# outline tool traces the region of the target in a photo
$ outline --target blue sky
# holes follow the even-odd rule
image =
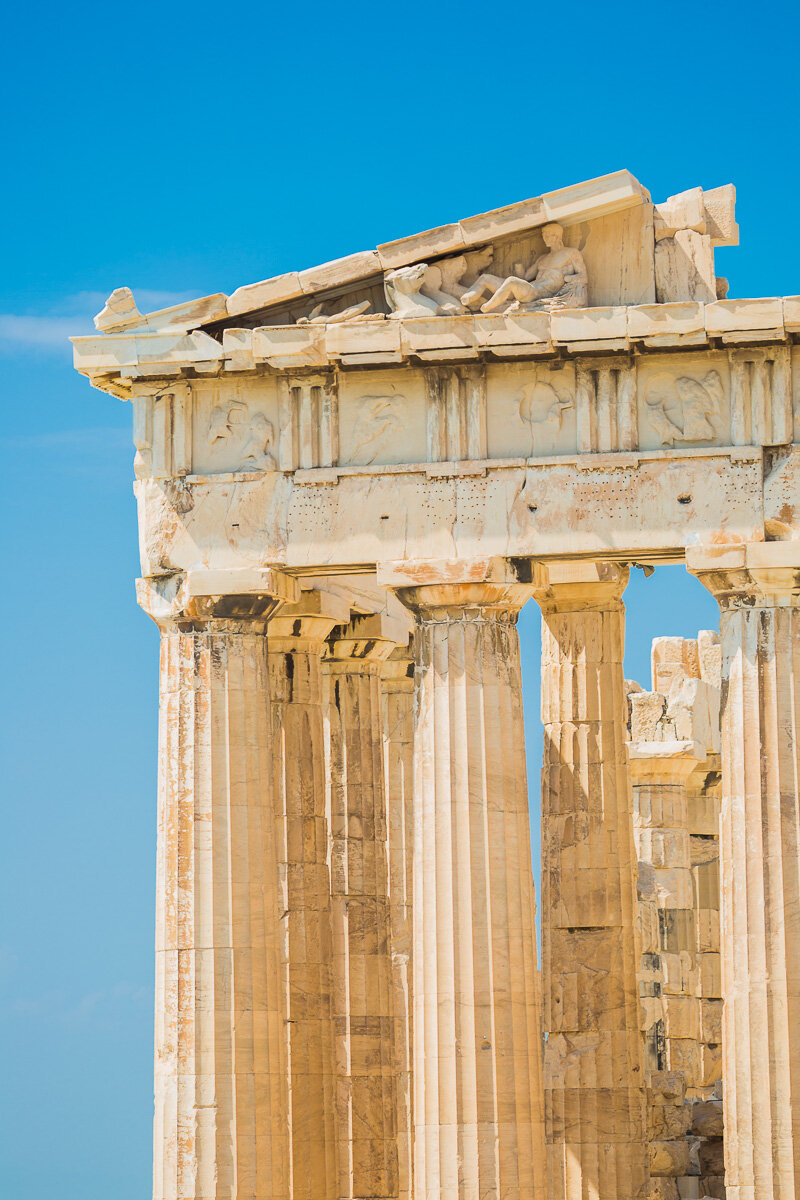
[[[4,127],[0,299],[0,360],[3,533],[5,835],[0,866],[0,1029],[4,1080],[0,1126],[0,1191],[11,1200],[140,1200],[149,1193],[152,1092],[152,976],[158,635],[133,601],[137,556],[129,408],[72,373],[68,334],[91,331],[91,317],[114,287],[130,285],[143,309],[238,286],[627,166],[658,199],[693,186],[736,183],[742,245],[718,252],[718,272],[729,276],[732,296],[800,293],[800,250],[794,227],[800,156],[796,153],[798,15],[793,4],[537,4],[225,6],[144,3],[14,6],[5,15],[0,87]],[[647,683],[649,640],[660,632],[689,635],[716,622],[715,607],[697,583],[673,567],[629,587],[628,673]],[[538,768],[538,616],[531,606],[521,616],[533,799]]]

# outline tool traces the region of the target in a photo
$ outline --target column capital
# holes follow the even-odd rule
[[[383,662],[381,674],[384,692],[403,692],[414,693],[414,660],[413,645],[410,640],[406,645],[396,646],[389,657]]]
[[[350,617],[350,602],[338,592],[331,592],[322,587],[299,591],[294,603],[284,604],[270,620],[268,633],[270,653],[288,653],[316,648],[320,653],[324,647],[325,640],[336,625],[348,621]]]
[[[385,613],[356,615],[345,625],[336,626],[328,639],[328,656],[326,660],[328,667],[334,671],[338,668],[352,669],[360,664],[380,664],[389,658],[397,646],[408,643],[408,629],[402,620]]]
[[[515,560],[492,557],[468,560],[422,560],[378,565],[378,581],[383,586],[392,589],[404,605],[423,618],[436,611],[440,614],[437,619],[462,618],[464,610],[477,609],[493,611],[516,619],[516,615],[532,594],[530,560]]]
[[[701,763],[705,762],[707,758],[706,750],[699,742],[688,740],[674,740],[661,742],[627,742],[632,781],[633,785],[648,783],[684,783]]]
[[[761,542],[735,545],[687,548],[686,567],[713,595],[723,610],[744,607],[758,607],[797,606],[800,602],[800,542]]]
[[[280,568],[269,567],[225,570],[196,570],[155,577],[140,578],[136,582],[137,602],[161,629],[199,630],[213,626],[232,632],[252,632],[254,626],[265,626],[272,613],[283,603],[292,603],[300,597],[299,582]]]
[[[629,580],[629,566],[611,561],[557,560],[533,564],[534,597],[544,612],[572,611],[617,608],[622,605],[622,595]]]

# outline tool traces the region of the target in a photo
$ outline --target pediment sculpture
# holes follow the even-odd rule
[[[464,289],[475,286],[494,259],[494,250],[492,246],[431,263],[423,262],[385,272],[384,289],[391,317],[400,317],[444,315],[462,315],[469,311],[463,301]]]
[[[547,249],[527,268],[523,262],[514,263],[514,273],[509,276],[494,274],[489,270],[494,258],[493,247],[431,263],[419,263],[386,272],[384,279],[386,299],[391,309],[390,317],[461,315],[478,310],[483,312],[550,311],[554,309],[586,307],[588,300],[587,273],[583,256],[577,248],[565,246],[562,226],[554,222],[545,225],[541,231]]]
[[[309,365],[319,356],[326,326],[331,326],[331,345],[341,348],[351,340],[357,354],[368,344],[395,346],[396,338],[379,326],[389,319],[444,317],[453,321],[474,314],[548,313],[555,311],[692,302],[709,304],[726,297],[726,282],[715,275],[714,247],[738,245],[734,187],[692,188],[655,205],[646,189],[628,172],[623,170],[417,233],[299,271],[290,271],[239,287],[230,296],[218,293],[146,313],[140,311],[129,288],[116,288],[95,320],[99,335],[120,340],[121,355],[145,355],[152,369],[153,346],[134,340],[142,336],[192,337],[182,349],[198,362],[218,362],[221,334],[231,335],[239,353],[250,344],[247,331],[261,329],[260,342],[276,346],[275,362]],[[358,326],[373,322],[379,327],[373,336]],[[473,323],[478,338],[484,335],[483,322]]]
[[[564,246],[562,225],[554,222],[544,225],[542,232],[546,250],[526,271],[522,263],[515,263],[515,274],[504,279],[490,274],[482,275],[471,289],[461,297],[462,303],[470,310],[479,307],[482,312],[545,311],[560,308],[583,308],[588,304],[587,275],[585,263],[580,249]]]
[[[495,254],[492,244],[471,252],[428,262],[420,262],[386,271],[384,275],[384,292],[389,312],[385,314],[370,312],[370,301],[362,301],[330,315],[323,304],[318,304],[308,315],[298,318],[297,324],[320,324],[374,319],[465,315],[478,310],[482,312],[549,311],[554,309],[585,307],[588,302],[587,271],[581,250],[564,245],[564,231],[560,224],[552,222],[542,228],[546,250],[527,267],[523,262],[515,263],[511,276],[491,272]]]

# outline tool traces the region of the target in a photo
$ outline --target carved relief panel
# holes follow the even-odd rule
[[[192,474],[211,475],[226,473],[247,473],[275,471],[277,464],[277,397],[275,380],[265,377],[257,380],[240,380],[235,383],[216,379],[197,383],[195,390],[195,406],[192,434]]]
[[[638,372],[638,396],[639,444],[642,449],[665,449],[689,446],[730,445],[731,410],[730,405],[730,375],[726,358],[723,354],[707,354],[689,357],[656,356],[640,361]]]
[[[489,458],[525,458],[574,453],[576,446],[576,380],[574,367],[570,364],[557,365],[527,363],[513,365],[491,366],[487,369],[488,453]]]
[[[426,415],[422,372],[406,368],[398,370],[378,370],[366,372],[341,373],[339,385],[339,462],[342,466],[394,464],[426,461]]]

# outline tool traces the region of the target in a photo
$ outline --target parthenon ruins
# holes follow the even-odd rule
[[[73,338],[76,368],[97,387],[132,403],[141,559],[138,601],[161,629],[157,879],[154,1200],[721,1200],[798,1200],[800,1166],[800,297],[733,299],[714,269],[714,247],[737,245],[733,186],[688,190],[659,203],[625,170],[332,261],[144,315],[127,287],[111,294],[91,336]],[[681,562],[718,600],[720,630],[654,641],[651,680],[624,680],[624,593],[631,568]],[[517,616],[530,600],[542,613],[542,881],[539,971]]]

